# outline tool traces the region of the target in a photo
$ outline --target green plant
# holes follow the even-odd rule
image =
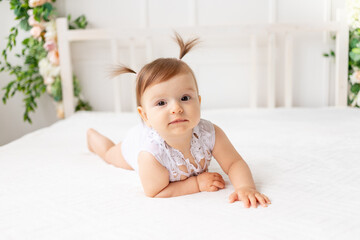
[[[35,111],[37,107],[37,102],[41,95],[46,92],[51,96],[58,106],[57,113],[60,118],[64,116],[62,105],[62,96],[59,61],[56,38],[56,29],[55,22],[56,10],[52,4],[57,0],[9,0],[10,9],[13,10],[18,24],[11,28],[5,49],[2,50],[2,58],[0,61],[0,72],[7,72],[15,78],[7,84],[3,89],[5,92],[2,98],[4,104],[18,92],[22,93],[24,97],[23,100],[25,106],[25,110],[23,116],[24,121],[31,123],[30,113]],[[15,53],[14,56],[21,59],[22,65],[14,65],[8,59],[9,55],[17,44],[17,40],[19,29],[30,32],[31,36],[21,41],[22,49],[20,53]],[[80,85],[76,77],[74,77],[74,94],[78,102],[75,110],[91,110],[90,104],[82,99]],[[70,29],[81,28],[85,28],[87,25],[86,17],[82,15],[71,22],[71,16],[68,16]]]
[[[360,29],[351,29],[349,35],[349,65],[348,72],[349,78],[350,92],[348,98],[348,105],[356,107],[360,107]]]
[[[347,0],[347,9],[348,21],[350,26],[349,37],[349,47],[348,70],[348,74],[349,88],[350,90],[348,96],[348,105],[354,107],[360,107],[360,16],[360,0]]]
[[[349,44],[348,67],[348,82],[350,90],[348,94],[347,105],[354,107],[360,107],[360,28],[352,28],[349,32]],[[335,52],[332,50],[330,50],[329,53],[324,53],[323,56],[326,57],[331,57],[335,58]],[[334,34],[331,38],[332,40],[336,40],[336,36]]]

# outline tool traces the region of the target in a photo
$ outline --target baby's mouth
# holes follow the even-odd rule
[[[176,119],[172,121],[168,124],[170,125],[171,124],[176,124],[186,122],[188,122],[188,120],[184,119]]]

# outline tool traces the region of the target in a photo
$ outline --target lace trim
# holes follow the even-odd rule
[[[197,166],[196,168],[190,161],[189,158],[185,158],[182,153],[178,150],[169,146],[161,136],[154,129],[150,128],[149,135],[151,141],[159,145],[161,150],[165,153],[168,158],[168,161],[162,161],[163,165],[167,168],[170,174],[170,181],[177,181],[181,180],[182,175],[189,177],[194,175],[198,175],[206,170],[210,163],[212,155],[209,150],[205,149],[205,146],[211,146],[212,134],[205,129],[203,125],[199,123],[193,130],[192,134],[190,151],[192,155]],[[180,169],[179,166],[185,166],[188,172],[185,172]],[[204,158],[204,165],[202,168],[200,163]]]

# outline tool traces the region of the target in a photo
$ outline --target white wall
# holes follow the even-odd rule
[[[219,41],[212,39],[203,39],[203,45],[192,52],[184,58],[194,70],[199,82],[200,91],[203,99],[203,107],[248,106],[249,68],[249,37],[245,36],[238,39],[222,39],[223,48],[213,48],[219,45]],[[74,72],[80,79],[85,97],[90,100],[95,110],[113,110],[113,82],[107,78],[107,69],[111,65],[110,48],[109,44],[105,42],[77,43],[72,44],[72,58]],[[326,94],[322,89],[322,53],[329,50],[329,46],[324,46],[321,32],[295,36],[294,83],[294,106],[316,107],[324,106],[324,98]],[[145,0],[105,0],[101,1],[85,0],[58,0],[56,4],[61,17],[70,14],[74,17],[85,14],[89,22],[89,27],[99,27],[114,28],[127,26],[139,27],[142,23],[142,5]],[[198,18],[199,25],[222,25],[244,23],[268,23],[268,14],[269,0],[198,0],[199,13]],[[19,95],[5,105],[0,104],[0,145],[17,138],[26,133],[51,124],[56,121],[55,110],[48,96],[42,98],[36,113],[32,115],[33,126],[22,122],[23,106]],[[324,5],[325,0],[277,0],[276,21],[282,23],[318,23],[323,21]],[[150,0],[150,26],[167,27],[174,28],[189,25],[188,1],[180,0]],[[4,48],[9,28],[14,25],[13,15],[6,0],[0,3],[0,47]],[[154,57],[177,57],[178,49],[170,37],[154,39]],[[266,79],[266,46],[264,38],[260,54],[260,62],[259,75],[264,77],[260,80],[265,83]],[[277,106],[283,106],[282,81],[282,64],[280,60],[278,64],[277,85],[279,89],[277,99]],[[144,47],[140,45],[137,49],[137,71],[145,64],[144,55]],[[129,64],[129,49],[120,49],[122,54],[121,63]],[[345,1],[339,0],[332,0],[333,9],[345,6]],[[0,77],[0,86],[4,86],[11,78],[3,73]],[[281,54],[283,50],[282,38],[277,38],[277,53]],[[219,81],[227,81],[222,86],[219,92]],[[130,95],[124,94],[123,100],[127,101]],[[265,100],[261,97],[260,104],[265,106]],[[130,104],[126,104],[126,109],[131,110]],[[265,90],[260,88],[260,93],[265,94]],[[232,87],[235,82],[238,86],[236,89]],[[235,100],[231,95],[238,96]],[[333,11],[332,18],[336,19]]]

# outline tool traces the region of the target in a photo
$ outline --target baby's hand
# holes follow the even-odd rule
[[[257,207],[257,202],[259,202],[263,207],[267,207],[267,204],[271,204],[270,200],[269,199],[266,195],[259,193],[256,189],[252,188],[244,187],[243,188],[239,188],[234,191],[229,197],[229,202],[232,203],[238,200],[239,201],[243,201],[245,207],[249,209],[250,205],[255,208]]]
[[[197,181],[200,191],[207,191],[209,192],[218,191],[220,187],[221,189],[225,187],[225,182],[220,174],[219,174],[215,172],[204,172],[197,176]]]

